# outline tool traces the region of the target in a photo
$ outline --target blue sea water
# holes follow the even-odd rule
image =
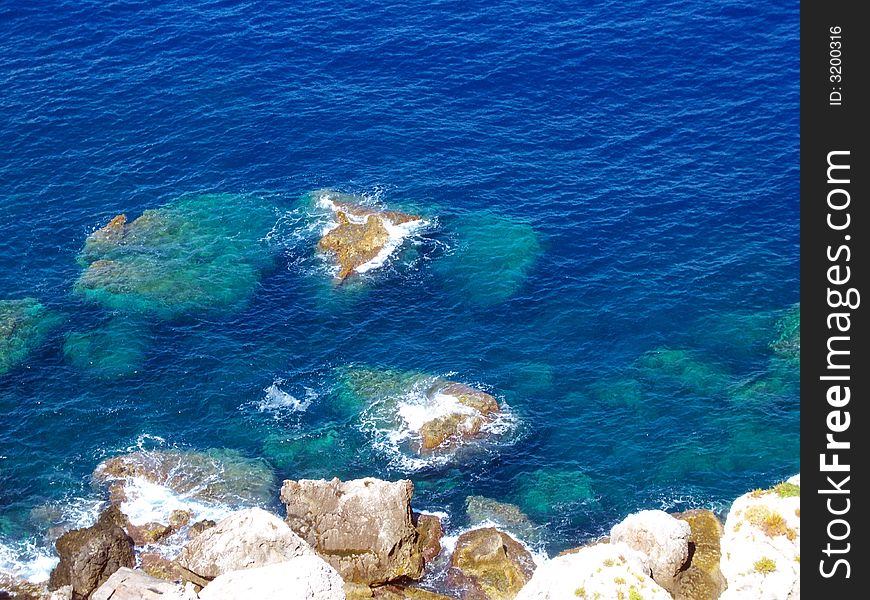
[[[99,461],[132,448],[229,449],[268,461],[278,479],[329,476],[409,477],[416,483],[415,508],[447,511],[454,529],[463,526],[465,497],[477,494],[517,504],[544,528],[544,547],[552,553],[601,534],[630,510],[714,506],[799,471],[797,366],[779,362],[769,344],[778,337],[776,321],[798,298],[798,3],[779,1],[399,2],[60,1],[0,5],[0,300],[33,297],[63,321],[0,378],[0,565],[19,565],[51,550],[36,508],[52,505],[83,508],[105,497],[89,477]],[[269,230],[258,237],[255,280],[221,280],[234,300],[217,310],[198,309],[195,300],[158,314],[96,300],[77,291],[85,238],[120,212],[130,217],[202,194],[226,194],[224,222],[245,221],[243,196],[269,208]],[[486,388],[510,408],[514,422],[506,440],[447,462],[416,463],[388,444],[388,434],[366,423],[366,406],[346,408],[348,369],[417,371]],[[318,223],[306,195],[323,187],[357,195],[372,204],[416,210],[429,222],[382,267],[337,287],[316,247]],[[172,259],[198,264],[199,255],[183,243]],[[101,330],[91,346],[76,335]]]

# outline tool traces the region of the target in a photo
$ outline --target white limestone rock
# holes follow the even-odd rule
[[[721,570],[727,581],[728,587],[720,598],[724,600],[794,600],[800,597],[800,502],[799,489],[800,479],[798,474],[786,482],[767,490],[758,490],[745,494],[734,501],[725,523],[725,532],[721,542]]]
[[[268,600],[345,600],[344,584],[337,571],[319,557],[311,555],[303,555],[290,560],[261,567],[226,573],[218,577],[201,590],[199,600],[238,600],[245,599]]]
[[[90,596],[90,600],[197,600],[197,595],[191,583],[186,586],[153,577],[143,572],[123,567],[116,571]]]
[[[592,599],[597,598],[609,600],[620,598],[627,600],[632,597],[632,592],[646,600],[672,600],[671,596],[649,576],[645,557],[623,544],[604,543],[585,547],[573,553],[556,557],[539,566],[530,580],[517,595],[515,600],[541,600]]]
[[[647,564],[655,581],[669,592],[673,593],[675,576],[688,560],[690,525],[660,510],[645,510],[630,515],[611,529],[611,542],[616,543],[623,543],[647,557]]]
[[[185,546],[177,560],[180,565],[202,578],[212,579],[228,572],[264,566],[274,563],[282,563],[299,556],[315,554],[308,543],[295,534],[283,520],[262,509],[253,508],[234,512],[213,527],[204,531]]]

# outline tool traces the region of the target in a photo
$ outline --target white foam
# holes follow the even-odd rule
[[[396,249],[400,247],[405,239],[429,224],[423,219],[405,222],[401,224],[395,225],[387,219],[383,218],[384,225],[389,235],[388,241],[377,255],[373,258],[355,269],[359,273],[363,273],[380,267],[385,264]]]
[[[32,541],[10,542],[0,541],[0,573],[5,573],[17,578],[23,579],[35,584],[47,581],[52,570],[59,562],[59,558],[53,554],[50,548],[39,545]]]
[[[126,500],[121,503],[120,509],[128,518],[131,523],[138,526],[153,522],[168,523],[171,513],[176,510],[188,511],[192,513],[191,522],[207,519],[219,520],[232,512],[231,508],[225,505],[201,501],[193,498],[187,494],[180,494],[167,487],[149,481],[143,478],[132,477],[126,479],[124,489]]]
[[[399,404],[398,412],[404,421],[407,428],[413,431],[419,431],[424,424],[435,419],[453,414],[464,414],[470,416],[477,414],[474,409],[461,403],[457,397],[439,392],[430,397],[423,397],[421,402],[419,396],[411,396],[408,401]]]
[[[317,393],[312,388],[304,387],[305,395],[304,399],[300,400],[295,396],[283,390],[280,386],[284,384],[284,380],[279,378],[273,381],[271,385],[264,389],[265,395],[258,404],[258,408],[260,412],[302,412],[306,411],[317,397]]]
[[[495,443],[505,443],[506,435],[517,429],[518,422],[509,405],[501,403],[499,412],[491,419],[485,419],[481,431],[487,435],[480,439],[458,444],[452,448],[419,455],[410,446],[420,441],[420,430],[425,423],[435,418],[457,413],[470,416],[480,414],[475,409],[459,402],[456,397],[431,388],[439,378],[431,378],[419,382],[404,394],[398,397],[381,398],[361,413],[361,427],[372,439],[372,446],[387,456],[395,467],[405,471],[416,471],[435,466],[443,466],[453,461],[459,451],[467,447],[489,448]]]

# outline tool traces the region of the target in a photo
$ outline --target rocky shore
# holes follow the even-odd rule
[[[154,473],[136,454],[108,460],[95,471],[95,480],[111,481],[111,501],[93,526],[65,532],[55,541],[60,560],[46,584],[32,584],[0,573],[0,598],[68,600],[117,600],[154,599],[177,600],[314,599],[327,600],[380,598],[390,600],[550,600],[574,598],[627,600],[794,599],[800,598],[800,475],[766,489],[754,490],[734,500],[724,524],[709,509],[670,514],[657,509],[631,514],[611,528],[610,536],[546,559],[532,553],[528,545],[536,530],[516,506],[481,497],[469,497],[467,506],[472,527],[448,542],[439,516],[417,513],[412,506],[414,487],[410,480],[387,481],[371,478],[352,480],[285,480],[280,489],[283,517],[259,508],[238,509],[222,519],[191,522],[192,513],[174,510],[163,523],[134,524],[124,512],[124,476],[145,476],[189,487],[189,480],[167,478],[174,455],[151,461]]]

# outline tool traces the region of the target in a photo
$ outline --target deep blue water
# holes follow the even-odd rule
[[[798,2],[714,2],[327,2],[0,2],[0,299],[34,297],[64,319],[22,362],[0,376],[0,539],[7,556],[39,532],[32,508],[101,497],[89,478],[100,459],[138,445],[191,449],[227,448],[270,461],[278,478],[371,476],[414,479],[416,507],[450,512],[453,526],[462,527],[464,498],[474,493],[518,504],[543,526],[551,552],[599,534],[632,509],[713,506],[799,471],[797,366],[787,366],[759,393],[739,395],[746,383],[770,381],[777,316],[798,301]],[[121,212],[133,217],[193,193],[251,194],[271,206],[275,223],[264,251],[269,261],[250,296],[227,310],[144,316],[92,302],[73,289],[83,267],[76,260],[88,234]],[[354,415],[337,410],[343,368],[416,370],[481,386],[509,405],[518,422],[508,441],[441,465],[412,469],[378,447],[381,440]],[[319,187],[340,190],[389,207],[413,207],[431,222],[390,264],[337,288],[319,260],[301,198]],[[140,349],[135,369],[112,377],[74,362],[63,351],[65,336],[112,321],[122,342]],[[304,439],[325,429],[338,433],[344,453],[324,452],[309,462],[277,459],[266,451],[275,440]],[[264,405],[272,384],[296,398],[312,398],[305,411]],[[558,484],[586,475],[593,497],[558,497]],[[643,361],[667,348],[672,362]]]

